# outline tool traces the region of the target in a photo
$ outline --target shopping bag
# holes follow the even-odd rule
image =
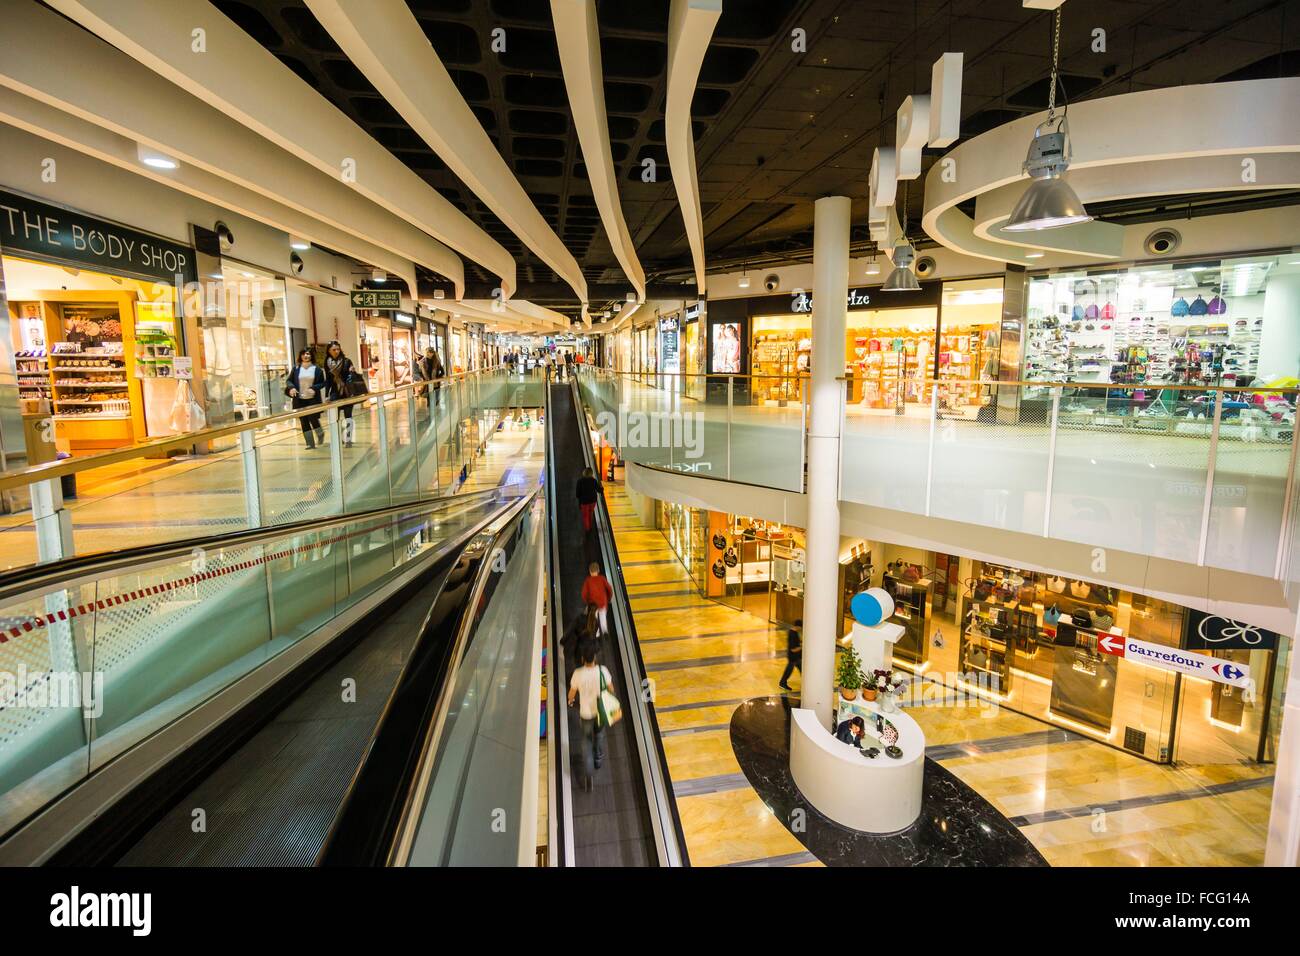
[[[604,668],[600,666],[600,693],[598,698],[596,719],[598,727],[603,728],[611,727],[621,719],[622,715],[620,702],[607,688]]]

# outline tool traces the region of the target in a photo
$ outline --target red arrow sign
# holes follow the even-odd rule
[[[1125,657],[1125,641],[1123,637],[1109,634],[1101,635],[1097,646],[1106,653],[1121,657]]]

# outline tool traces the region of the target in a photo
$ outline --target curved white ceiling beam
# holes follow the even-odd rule
[[[159,82],[154,72],[52,11],[26,2],[17,4],[6,14],[6,30],[0,34],[0,86],[13,90],[9,103],[27,102],[22,118],[38,136],[49,113],[35,110],[36,102],[68,118],[69,122],[54,121],[49,137],[77,149],[79,142],[114,143],[68,124],[74,118],[132,142],[128,168],[144,174],[133,143],[142,143],[180,160],[182,169],[160,178],[218,205],[237,204],[240,213],[272,225],[290,218],[300,225],[289,230],[341,251],[366,247],[364,259],[377,265],[374,248],[426,267],[452,280],[459,294],[464,282],[464,264],[455,252],[417,227],[381,208],[334,178],[303,162],[178,87]],[[48,49],[57,48],[66,59],[59,70],[48,69]],[[112,144],[100,158],[117,163],[122,157]],[[138,90],[150,88],[148,100],[141,103]],[[216,178],[228,180],[231,189],[218,184]]]
[[[370,266],[381,268],[407,282],[409,288],[416,288],[415,270],[411,260],[343,231],[193,165],[182,163],[178,169],[167,171],[153,169],[138,162],[137,142],[7,88],[0,87],[0,121],[94,158],[294,236],[300,236]],[[286,241],[283,268],[288,271],[290,250]]]
[[[531,323],[525,322],[522,318],[480,309],[469,303],[462,301],[455,304],[449,314],[453,321],[463,325],[466,319],[479,323],[492,330],[499,330],[530,333],[535,331]],[[446,304],[444,300],[437,305],[441,310],[446,311]]]
[[[1066,176],[1083,200],[1187,192],[1223,192],[1291,183],[1290,154],[1300,153],[1300,77],[1163,88],[1084,101],[1069,106],[1069,120],[1073,158]],[[932,238],[957,252],[1000,261],[1042,266],[1055,263],[1027,259],[1027,246],[1048,249],[1063,257],[1115,258],[1127,231],[1147,227],[1098,224],[1019,234],[1017,246],[998,230],[1013,200],[1026,185],[1021,166],[1035,127],[1046,118],[1041,112],[991,130],[955,147],[933,166],[926,179],[923,227]],[[977,197],[976,220],[958,211],[958,204]]]
[[[645,276],[628,229],[619,198],[609,135],[595,0],[550,0],[557,44],[572,116],[581,147],[587,174],[606,234],[616,257],[640,299],[645,299]],[[591,323],[584,303],[583,318],[587,326]]]
[[[482,312],[493,314],[503,314],[516,316],[541,328],[552,328],[567,329],[570,325],[568,318],[561,313],[537,305],[527,300],[509,300],[503,303],[490,299],[468,300],[462,300]]]
[[[48,4],[161,75],[301,159],[313,165],[497,275],[507,298],[516,286],[515,262],[508,252],[463,213],[206,0],[53,0]],[[134,92],[141,109],[148,109],[148,87]],[[195,52],[199,34],[201,30],[203,52]]]
[[[691,117],[691,105],[703,60],[721,11],[721,0],[672,0],[669,22],[668,81],[665,114],[665,131],[671,178],[678,198],[695,267],[698,294],[703,297],[707,294],[702,216]]]
[[[309,8],[354,63],[450,169],[530,249],[573,288],[581,303],[587,300],[587,282],[576,259],[544,219],[483,128],[429,42],[405,0],[305,0]]]
[[[1085,205],[1118,200],[1209,191],[1226,192],[1266,189],[1294,189],[1300,181],[1300,152],[1285,154],[1270,153],[1266,162],[1257,163],[1251,182],[1242,182],[1240,155],[1197,157],[1124,167],[1094,166],[1072,171],[1069,182]],[[1002,228],[1029,183],[1015,183],[979,195],[974,218],[976,236],[997,242],[1047,251],[1107,259],[1123,258],[1126,227],[1114,223],[1094,222],[1028,233],[1006,233]]]

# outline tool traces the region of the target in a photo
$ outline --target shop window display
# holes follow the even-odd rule
[[[1209,394],[1196,387],[1240,388],[1293,385],[1296,378],[1296,289],[1300,281],[1278,257],[1258,257],[1175,265],[1141,266],[1109,273],[1072,273],[1035,277],[1030,280],[1023,380],[1118,386],[1114,389],[1081,389],[1066,396],[1061,409],[1065,416],[1108,414],[1196,420],[1213,416]],[[1244,424],[1289,431],[1294,421],[1294,400],[1284,396],[1244,393],[1239,399],[1229,394],[1223,419],[1229,428]]]

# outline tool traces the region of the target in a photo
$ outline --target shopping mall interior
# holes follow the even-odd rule
[[[1211,867],[1219,880],[1300,862],[1300,488],[1300,0],[43,0],[0,0],[0,865],[136,874],[313,868],[441,867],[555,870],[557,882],[590,868],[892,868],[891,875],[979,866],[992,872],[1124,870],[1096,918],[1154,915],[1129,893]],[[1248,920],[1221,900],[1177,918]]]

